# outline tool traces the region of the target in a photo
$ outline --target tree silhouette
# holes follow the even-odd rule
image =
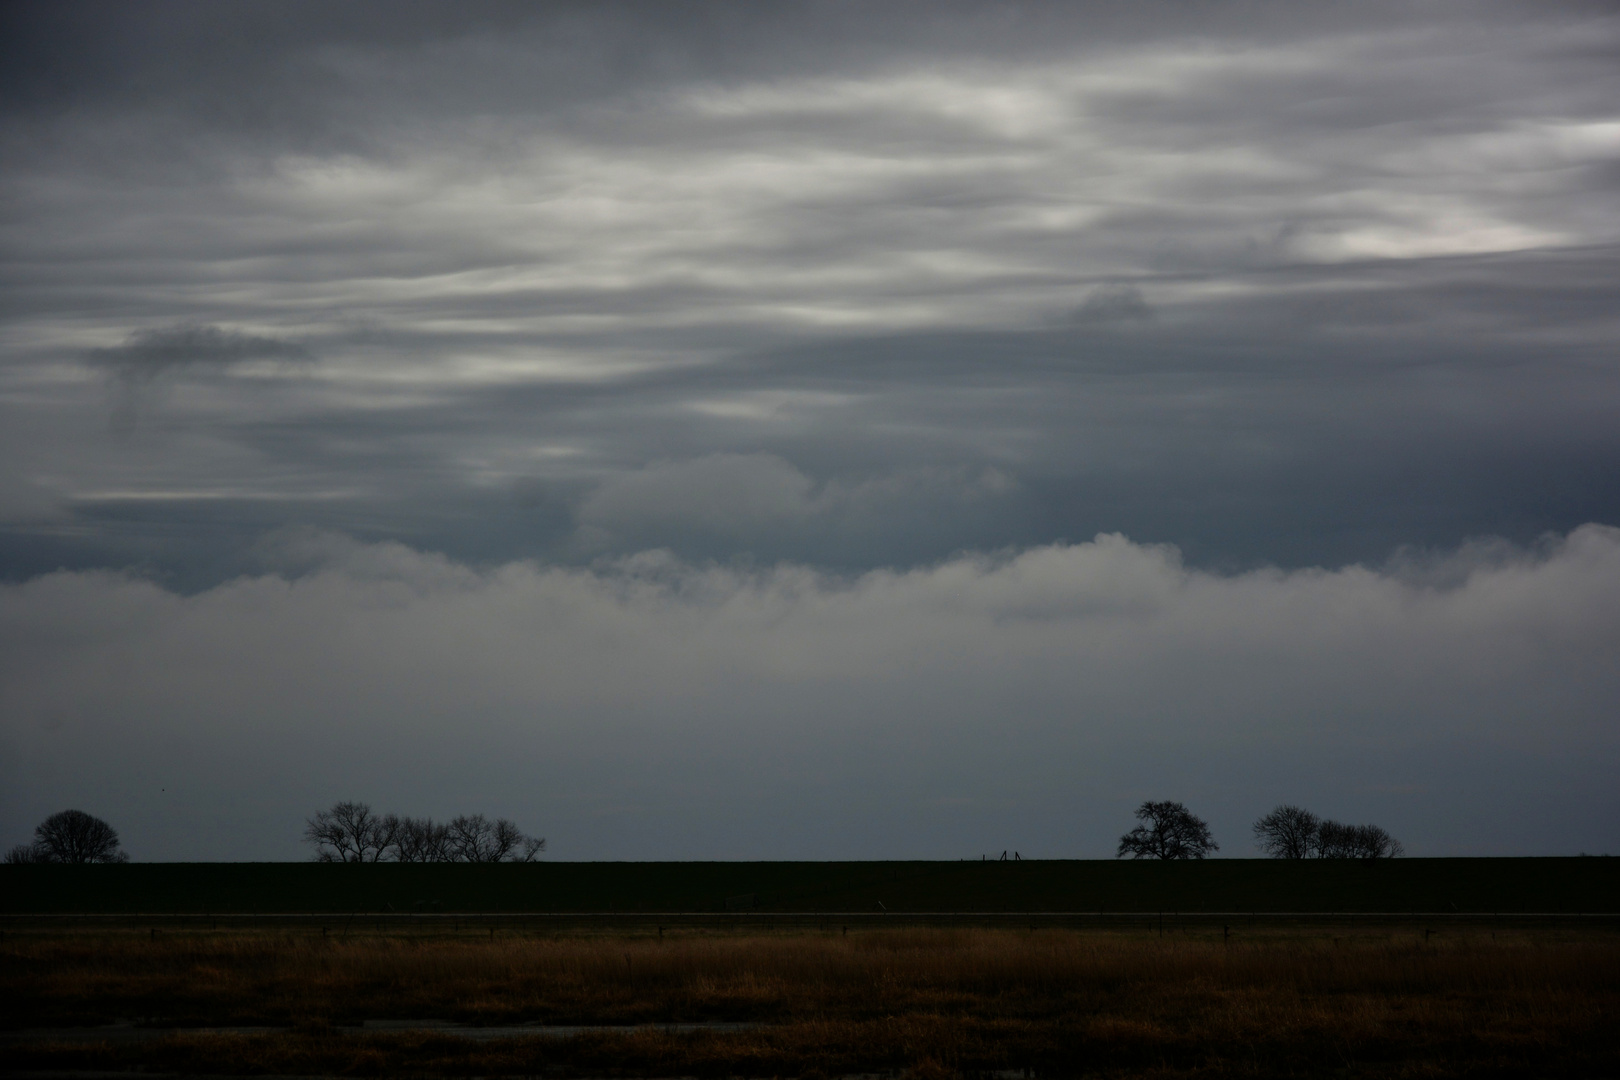
[[[1318,830],[1317,855],[1322,858],[1355,858],[1367,860],[1396,857],[1405,853],[1403,845],[1380,827],[1373,825],[1347,825],[1325,819]]]
[[[412,863],[450,861],[449,842],[449,831],[446,825],[436,823],[430,818],[395,817],[390,814],[386,820],[390,823],[393,840],[392,856],[395,861]]]
[[[1310,811],[1291,805],[1280,805],[1254,823],[1253,830],[1257,846],[1271,858],[1307,859],[1316,853],[1321,820]]]
[[[118,834],[106,821],[75,809],[53,814],[35,827],[35,838],[32,844],[15,846],[5,857],[6,863],[120,863],[128,861],[128,855],[121,850]]]
[[[1135,815],[1142,823],[1121,837],[1116,857],[1172,859],[1203,859],[1209,852],[1219,850],[1206,823],[1194,815],[1182,803],[1169,801],[1146,801],[1138,808]]]
[[[366,803],[340,800],[327,810],[320,811],[307,821],[303,839],[316,847],[316,862],[371,863],[381,861],[394,840],[392,829],[397,828],[397,819],[378,818]]]
[[[508,861],[533,862],[545,848],[546,841],[542,838],[527,837],[509,820],[502,818],[491,822],[481,814],[455,817],[448,825],[448,847],[453,861],[481,863]]]

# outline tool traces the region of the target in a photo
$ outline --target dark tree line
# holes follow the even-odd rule
[[[120,863],[128,861],[128,855],[121,850],[118,834],[106,821],[74,808],[54,814],[36,826],[34,842],[13,847],[4,857],[5,863]]]
[[[506,818],[490,820],[481,814],[463,815],[442,823],[426,818],[375,814],[367,804],[344,800],[308,819],[303,839],[315,847],[318,862],[371,863],[386,861],[414,863],[441,862],[485,863],[534,861],[546,848],[546,839],[527,836]]]
[[[1376,825],[1349,825],[1321,818],[1296,806],[1281,805],[1254,823],[1253,830],[1258,845],[1267,855],[1278,858],[1317,858],[1372,859],[1397,857],[1405,853],[1402,844]],[[1219,848],[1207,824],[1177,801],[1146,801],[1134,813],[1140,823],[1120,839],[1116,857],[1151,858],[1170,860],[1201,859]]]
[[[1372,859],[1397,857],[1404,853],[1403,845],[1377,825],[1350,825],[1319,818],[1313,813],[1297,806],[1281,805],[1255,822],[1253,831],[1258,847],[1273,858],[1345,858]]]

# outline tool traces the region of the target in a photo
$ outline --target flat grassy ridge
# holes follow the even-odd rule
[[[713,912],[739,908],[759,912],[959,912],[1167,912],[1620,913],[1620,858],[1557,858],[1399,859],[1368,863],[1346,860],[1219,860],[1191,862],[1045,860],[1016,862],[737,862],[326,865],[311,863],[132,864],[85,866],[0,865],[0,914],[240,914],[380,912],[493,913],[610,913]]]

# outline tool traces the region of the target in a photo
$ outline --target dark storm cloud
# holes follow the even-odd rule
[[[314,359],[308,349],[298,343],[209,326],[184,325],[133,332],[121,346],[94,349],[86,354],[86,362],[123,378],[139,380],[152,379],[166,371],[196,368],[224,368],[250,361],[263,360],[307,362]]]
[[[978,575],[983,552],[1045,551],[1107,533],[1176,546],[1201,583],[1236,598],[1248,571],[1375,585],[1367,596],[1416,586],[1412,566],[1494,536],[1519,548],[1620,519],[1620,213],[1620,18],[1605,4],[802,4],[321,4],[8,4],[0,17],[0,576],[22,588],[54,571],[148,575],[107,587],[145,612],[229,611],[237,648],[275,653],[296,637],[232,604],[239,576],[324,600],[294,614],[317,623],[372,603],[376,560],[436,566],[482,599],[458,613],[451,589],[420,614],[424,640],[446,620],[502,622],[480,574],[558,573],[589,593],[656,570],[698,589],[710,567],[764,567],[847,582],[877,571]],[[924,689],[895,682],[864,702],[814,698],[830,710],[890,708],[897,732],[925,729]],[[276,539],[305,528],[349,540],[358,585]],[[1047,702],[1111,724],[1131,711],[1116,697]],[[1531,679],[1571,678],[1585,710],[1610,690],[1589,669]],[[1018,711],[1016,680],[996,678],[987,711]],[[580,736],[569,760],[610,759],[611,740]],[[41,725],[73,711],[67,690],[38,704]],[[1349,737],[1338,731],[1296,759],[1321,763]],[[527,687],[515,662],[490,676],[519,698]],[[739,577],[713,595],[746,606],[758,598]],[[1265,682],[1273,669],[1258,663],[1224,689]],[[709,627],[718,655],[737,656],[738,639]],[[979,747],[935,762],[945,776],[983,751]],[[1460,754],[1461,721],[1430,746]],[[894,629],[923,650],[928,620]],[[1241,739],[1235,707],[1210,729]],[[818,585],[793,593],[813,608],[833,595]],[[1142,746],[1107,760],[1146,770]],[[1611,565],[1581,563],[1601,594]],[[1434,703],[1405,683],[1401,709]]]

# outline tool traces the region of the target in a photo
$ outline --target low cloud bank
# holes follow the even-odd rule
[[[1250,855],[1246,824],[1280,800],[1304,802],[1331,816],[1383,823],[1416,854],[1606,850],[1620,841],[1612,776],[1620,758],[1620,529],[1590,524],[1531,551],[1490,544],[1383,567],[1219,575],[1185,568],[1175,550],[1105,534],[1093,540],[840,579],[790,564],[761,570],[692,565],[657,552],[586,570],[518,562],[481,569],[393,544],[365,545],[334,534],[286,535],[263,549],[274,570],[187,596],[123,573],[56,573],[0,589],[0,828],[21,837],[41,814],[74,804],[115,822],[136,858],[295,858],[301,817],[340,796],[399,812],[439,815],[473,803],[553,838],[557,858],[964,857],[1012,846],[1035,855],[1104,857],[1141,798],[1181,798],[1209,816],[1226,855]]]

